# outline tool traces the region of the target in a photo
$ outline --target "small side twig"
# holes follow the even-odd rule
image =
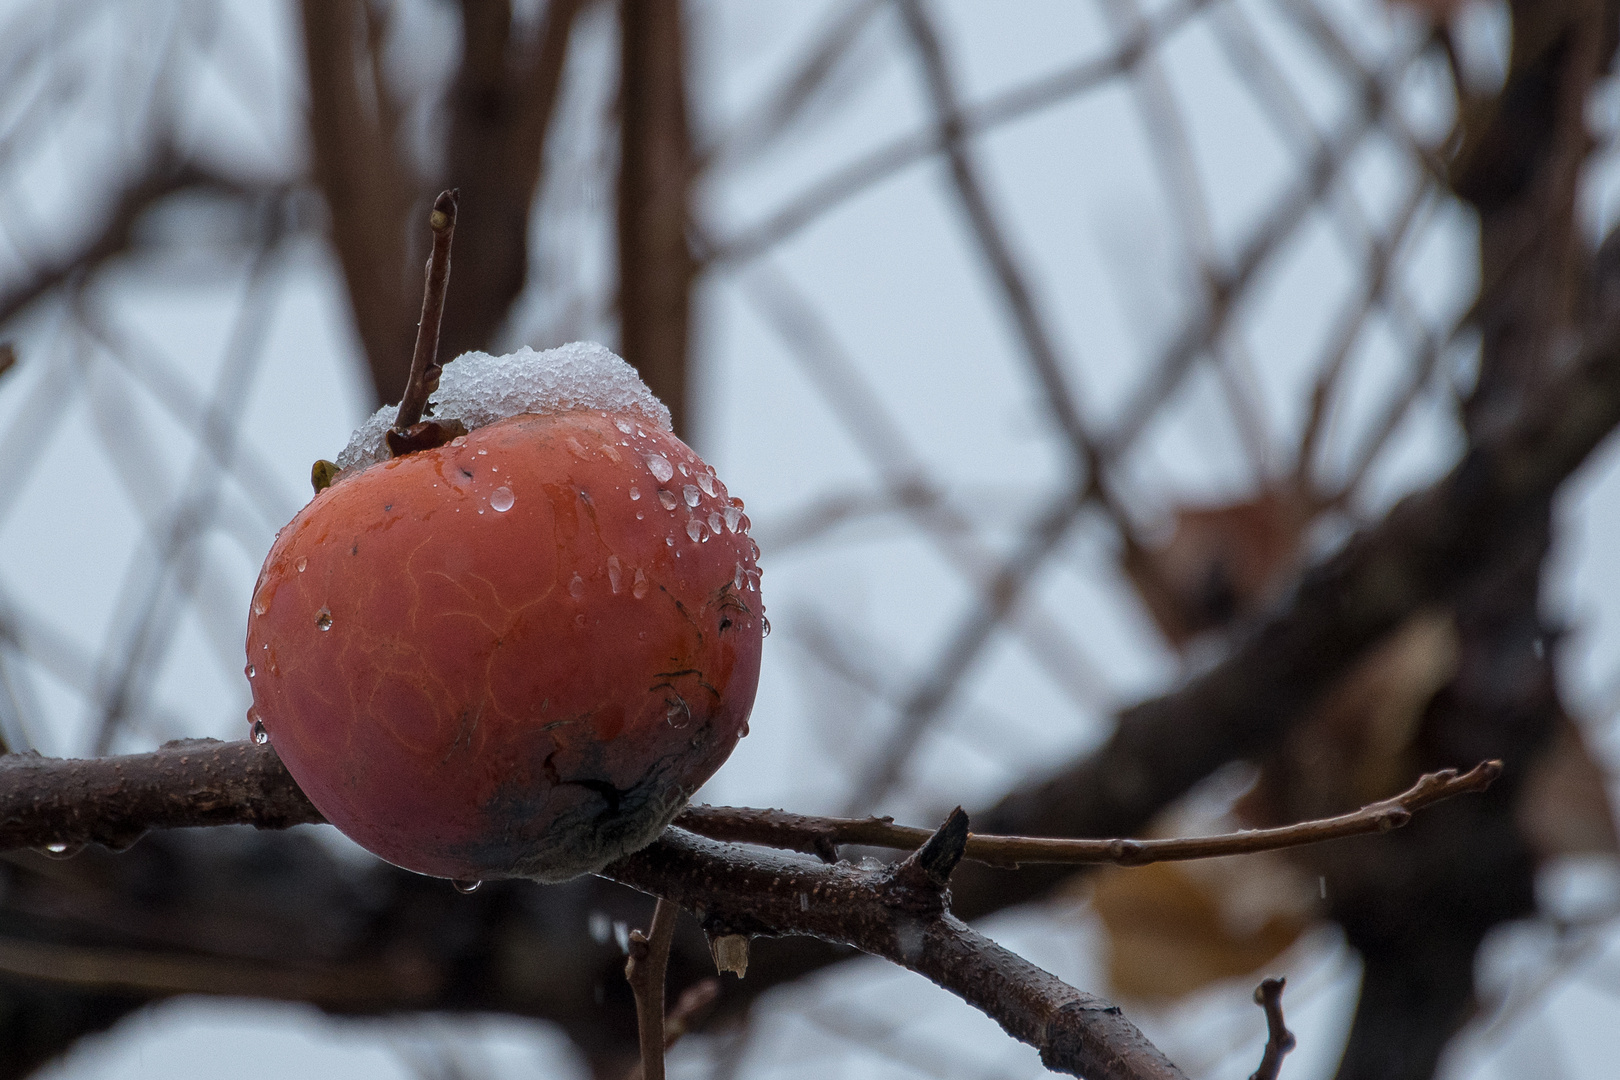
[[[667,1044],[665,1026],[665,980],[668,960],[678,907],[661,897],[657,902],[648,934],[632,930],[625,972],[635,996],[640,1039],[641,1075],[645,1080],[664,1080],[664,1052]]]
[[[427,265],[422,309],[408,381],[404,391],[391,435],[408,433],[421,421],[430,396],[437,388],[442,367],[437,358],[440,330],[450,267],[450,256],[456,220],[459,189],[445,190],[436,198],[429,219],[433,237],[432,249]],[[397,440],[389,438],[391,449]]]
[[[664,1024],[664,1047],[666,1052],[695,1027],[701,1016],[713,1003],[719,994],[720,979],[709,977],[694,983],[681,993],[674,1006],[668,1010]],[[639,1060],[627,1073],[625,1080],[646,1080]]]
[[[969,834],[966,839],[965,858],[988,865],[1008,867],[1035,864],[1111,864],[1135,866],[1164,861],[1183,861],[1270,851],[1391,830],[1405,825],[1415,811],[1460,794],[1485,790],[1501,773],[1501,761],[1483,762],[1464,774],[1451,769],[1424,775],[1408,791],[1346,814],[1276,828],[1249,830],[1213,836],[1148,840],[1118,839],[1067,839]],[[894,824],[892,818],[827,818],[748,808],[691,806],[676,819],[676,825],[713,839],[794,850],[832,861],[840,844],[912,850],[930,839],[931,830]]]
[[[1268,1037],[1260,1064],[1249,1080],[1277,1080],[1283,1059],[1296,1045],[1295,1037],[1286,1027],[1281,1003],[1282,993],[1286,982],[1285,978],[1266,978],[1254,991],[1254,1001],[1264,1008],[1268,1027]]]

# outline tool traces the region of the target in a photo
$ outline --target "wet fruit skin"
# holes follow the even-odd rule
[[[684,443],[636,418],[583,410],[513,417],[476,430],[451,444],[384,462],[341,479],[315,497],[276,538],[256,587],[247,641],[253,712],[296,781],[326,818],[369,851],[407,869],[460,880],[519,876],[558,881],[594,870],[650,841],[724,760],[745,730],[757,686],[763,621],[756,553],[739,508]]]

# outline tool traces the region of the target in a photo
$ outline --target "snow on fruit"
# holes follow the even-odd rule
[[[439,447],[390,458],[383,439],[394,410],[386,407],[360,428],[337,462],[343,471],[277,535],[255,589],[246,638],[254,731],[269,739],[299,785],[329,822],[381,858],[412,870],[465,881],[520,876],[554,882],[592,871],[650,842],[727,757],[746,728],[757,685],[763,624],[757,555],[741,505],[701,459],[670,431],[668,413],[625,362],[599,345],[578,343],[542,353],[468,354],[446,366],[434,403],[434,420],[460,419],[469,432]]]

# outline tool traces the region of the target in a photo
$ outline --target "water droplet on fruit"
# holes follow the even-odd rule
[[[454,447],[460,447],[465,445],[466,441],[466,436],[458,436],[451,440],[450,445]]]
[[[762,614],[761,618],[762,626],[762,636],[766,637],[770,636],[771,630],[771,624],[769,619]]]
[[[569,583],[569,592],[572,597],[576,599],[583,597],[585,590],[583,578],[576,572]]]
[[[721,528],[721,519],[718,512],[710,512],[707,522],[710,532],[715,535],[719,535]]]
[[[637,599],[643,598],[649,590],[649,585],[646,576],[642,570],[638,567],[635,572],[632,588],[632,595]]]
[[[586,625],[587,620],[585,615],[581,614],[575,617],[575,622],[577,626],[582,627]]]
[[[477,452],[479,456],[487,456],[488,452],[486,448],[480,448]]]
[[[306,571],[308,561],[306,556],[300,556],[296,562],[296,566],[297,572],[302,573]]]
[[[331,613],[327,608],[323,607],[318,611],[315,621],[315,625],[319,631],[329,631],[333,621]]]
[[[623,419],[617,419],[614,426],[622,433],[627,434],[631,434],[634,430],[632,425]]]
[[[683,476],[687,476],[691,475],[687,462],[681,462],[679,465],[679,471]]]
[[[746,579],[745,570],[742,562],[736,562],[733,583],[733,587],[739,591],[743,590]]]
[[[704,472],[700,472],[696,477],[697,484],[702,490],[704,494],[711,497],[715,496],[715,492],[714,479],[711,474]]]
[[[674,495],[666,489],[660,489],[658,497],[661,505],[666,509],[671,510],[675,509],[679,502]]]
[[[458,893],[469,894],[476,892],[480,887],[482,883],[480,880],[455,880],[452,885]]]
[[[700,540],[704,534],[704,525],[698,518],[692,518],[687,521],[686,529],[687,535],[695,542]]]
[[[497,512],[505,512],[511,509],[515,501],[513,493],[508,487],[503,486],[494,490],[490,496],[490,507]]]
[[[254,615],[262,616],[267,613],[269,606],[269,597],[267,591],[262,589],[255,595],[252,607]]]
[[[750,733],[750,728],[749,723],[745,721],[739,733],[739,738],[746,738]]]
[[[694,508],[698,506],[700,499],[700,495],[698,489],[693,485],[688,484],[683,487],[683,496],[687,505]]]
[[[673,547],[675,543],[674,537],[670,535],[666,537],[666,546]]]
[[[248,664],[245,669],[246,676],[251,679],[256,676],[256,669],[254,665]]]
[[[638,510],[636,514],[636,520],[644,520],[645,516],[644,512]]]
[[[734,506],[726,508],[724,512],[724,522],[728,531],[732,533],[736,533],[738,528],[738,523],[742,516],[742,511]]]
[[[667,482],[672,478],[674,471],[669,461],[659,454],[646,454],[645,460],[648,467],[653,476],[660,482]]]
[[[610,556],[607,562],[609,580],[611,592],[616,596],[621,590],[621,580],[622,576],[621,565],[617,556]]]
[[[491,466],[491,473],[499,473],[499,467],[497,466]]]
[[[262,721],[256,715],[252,717],[250,733],[253,742],[258,745],[267,745],[270,740],[269,734]]]
[[[631,501],[638,501],[641,497],[639,490],[635,485],[631,485],[629,489],[629,494]]]

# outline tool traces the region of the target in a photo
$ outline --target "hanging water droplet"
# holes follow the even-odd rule
[[[270,740],[270,736],[261,719],[254,715],[250,729],[250,734],[253,742],[258,745],[267,745]]]
[[[649,590],[649,583],[642,569],[638,567],[635,572],[632,587],[632,594],[634,598],[639,599],[644,598]]]
[[[315,623],[316,628],[321,631],[329,631],[333,621],[331,613],[327,608],[323,607],[318,612],[316,616]]]
[[[246,666],[245,671],[246,676],[251,679],[256,676],[256,667],[251,663]]]
[[[721,528],[721,518],[718,512],[711,512],[708,517],[707,522],[710,532],[715,535],[719,535]]]
[[[739,738],[746,738],[750,733],[750,728],[749,723],[745,721],[739,733]]]
[[[611,592],[616,596],[621,590],[621,565],[617,557],[610,555],[607,564]]]
[[[724,514],[724,522],[727,530],[733,534],[737,532],[739,522],[742,516],[742,511],[733,505],[725,509]]]
[[[302,573],[306,571],[308,561],[306,556],[300,556],[296,561],[296,566],[297,572]]]
[[[660,504],[666,509],[670,510],[674,510],[678,504],[678,501],[674,495],[666,489],[660,489],[658,496]]]
[[[585,590],[583,578],[576,572],[569,583],[569,593],[573,598],[578,599],[583,597]]]
[[[674,471],[669,461],[660,454],[645,454],[644,458],[651,474],[661,483],[666,482],[672,478]]]
[[[688,484],[683,487],[683,496],[687,505],[694,508],[698,506],[700,499],[700,495],[698,489],[693,485]]]
[[[690,539],[695,542],[700,540],[704,534],[704,525],[700,520],[694,517],[688,520],[686,527],[686,532]]]
[[[489,502],[491,508],[497,512],[503,513],[511,509],[515,501],[514,495],[508,487],[503,486],[496,489],[491,493]]]
[[[631,485],[629,489],[629,496],[632,501],[638,501],[641,497],[639,490],[635,485]]]
[[[455,880],[452,885],[458,893],[469,894],[476,892],[480,887],[482,883],[480,880]]]
[[[253,613],[258,616],[262,616],[267,613],[269,605],[269,598],[266,590],[262,589],[255,594],[252,606]]]
[[[695,478],[698,486],[700,487],[705,495],[712,497],[716,495],[713,475],[706,472],[700,472]]]
[[[761,618],[762,626],[762,636],[767,637],[771,634],[771,624],[769,619],[762,614]]]
[[[621,433],[630,434],[634,431],[632,424],[621,418],[615,420],[615,426]]]

